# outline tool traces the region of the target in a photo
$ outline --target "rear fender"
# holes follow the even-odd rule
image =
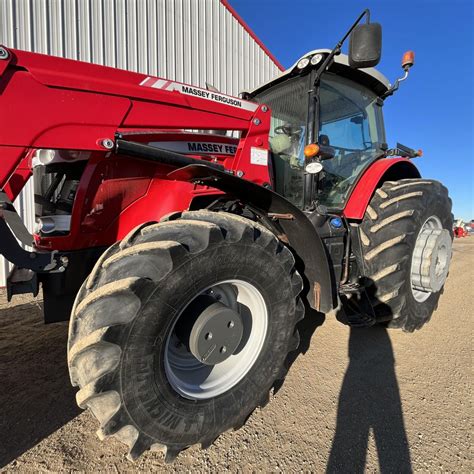
[[[299,268],[307,280],[307,296],[310,306],[317,311],[328,312],[334,307],[335,293],[331,280],[328,261],[323,243],[316,230],[304,213],[283,197],[269,189],[227,173],[204,165],[190,165],[171,172],[167,177],[171,179],[208,185],[231,195],[252,207],[258,213],[265,217],[270,213],[285,216],[278,221],[284,232],[284,236],[278,236],[283,240],[287,240],[297,257]]]
[[[343,214],[347,219],[362,220],[368,205],[376,189],[380,187],[384,181],[416,178],[420,178],[421,176],[417,168],[409,159],[403,158],[395,158],[393,159],[381,159],[374,162],[362,175],[354,188],[344,209]]]

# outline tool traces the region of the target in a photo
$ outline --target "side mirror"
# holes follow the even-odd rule
[[[381,57],[382,37],[382,31],[380,23],[367,23],[365,24],[361,24],[355,27],[350,36],[349,55],[349,63],[352,68],[366,68],[376,66],[379,62]]]

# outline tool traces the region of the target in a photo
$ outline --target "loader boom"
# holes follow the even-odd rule
[[[4,48],[9,57],[0,61],[0,105],[2,112],[0,116],[0,188],[5,189],[11,200],[17,195],[25,181],[28,167],[28,152],[33,149],[57,149],[105,151],[104,140],[114,140],[115,134],[155,130],[190,129],[234,130],[242,133],[235,159],[225,165],[232,170],[246,170],[250,164],[250,146],[256,146],[268,150],[268,137],[270,114],[262,111],[265,107],[239,99],[189,86],[144,75],[71,60]],[[252,169],[252,179],[259,184],[270,181],[265,167]],[[28,104],[28,110],[18,104]]]

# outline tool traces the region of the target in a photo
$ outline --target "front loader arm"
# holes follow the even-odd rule
[[[114,141],[115,133],[159,129],[194,129],[235,130],[241,132],[241,142],[232,165],[236,170],[249,167],[250,145],[268,149],[269,110],[253,103],[178,83],[131,72],[60,58],[4,48],[6,53],[0,61],[0,188],[6,191],[10,199],[14,199],[26,181],[25,169],[32,167],[22,162],[33,149],[53,149],[107,151],[108,140]],[[268,173],[261,167],[251,174],[257,183],[269,182]]]

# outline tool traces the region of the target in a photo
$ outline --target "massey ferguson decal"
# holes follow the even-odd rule
[[[150,142],[149,145],[164,149],[169,151],[173,151],[185,154],[206,154],[229,155],[235,155],[238,146],[229,143],[215,142],[203,142],[171,141]]]
[[[142,86],[166,90],[169,91],[177,91],[183,94],[190,95],[198,97],[215,102],[217,102],[251,111],[255,111],[259,105],[250,102],[244,101],[240,99],[215,92],[167,80],[148,77],[139,84]]]

